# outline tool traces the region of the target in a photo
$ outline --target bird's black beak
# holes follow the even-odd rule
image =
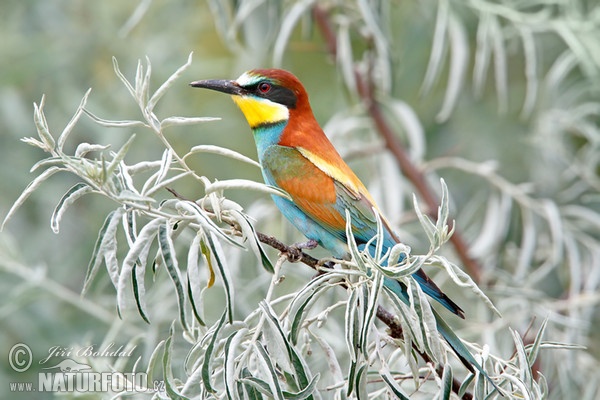
[[[191,82],[189,86],[200,88],[204,88],[213,90],[225,93],[232,95],[243,95],[243,90],[235,81],[223,80],[202,80],[200,81]]]

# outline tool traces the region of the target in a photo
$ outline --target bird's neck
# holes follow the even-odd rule
[[[252,130],[256,145],[258,154],[259,161],[262,161],[265,150],[270,146],[278,144],[288,123],[288,120],[283,120],[275,123],[260,125]]]

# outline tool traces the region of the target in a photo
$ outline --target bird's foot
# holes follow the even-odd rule
[[[292,263],[301,261],[303,255],[302,251],[306,249],[310,250],[316,248],[318,245],[318,241],[311,239],[306,242],[297,243],[290,246],[286,252],[287,257],[289,262],[293,262]]]
[[[311,250],[317,247],[318,246],[318,242],[316,240],[312,239],[309,240],[305,242],[303,242],[297,243],[292,246],[300,250],[305,250],[303,249]]]

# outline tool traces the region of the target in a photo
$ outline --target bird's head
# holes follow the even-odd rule
[[[255,69],[244,73],[237,80],[203,80],[190,83],[192,87],[206,88],[230,94],[243,113],[252,129],[288,121],[292,114],[309,111],[310,109],[306,92],[300,81],[290,72],[277,69]]]

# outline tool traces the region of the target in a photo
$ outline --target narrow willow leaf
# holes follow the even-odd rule
[[[547,326],[548,318],[545,318],[542,322],[535,339],[529,351],[528,358],[529,364],[533,365],[537,358],[545,331]]]
[[[121,271],[118,278],[117,293],[117,304],[119,309],[123,309],[126,303],[125,296],[128,280],[130,276],[137,275],[134,279],[136,279],[136,290],[133,291],[136,298],[136,303],[142,317],[146,316],[144,294],[145,292],[143,274],[150,249],[155,237],[158,233],[159,227],[165,224],[167,220],[158,218],[151,221],[143,227],[137,235],[135,241],[130,247],[128,252],[123,261]],[[142,270],[131,274],[134,268]]]
[[[206,288],[211,288],[213,285],[215,281],[215,270],[213,266],[212,259],[210,251],[210,249],[206,244],[204,240],[200,240],[200,248],[203,255],[207,263],[208,268],[209,272],[209,278],[207,282]]]
[[[101,118],[97,116],[88,110],[84,109],[83,111],[97,124],[106,127],[116,128],[137,127],[145,127],[148,125],[143,122],[138,120],[109,120]]]
[[[268,382],[258,378],[251,376],[247,376],[249,377],[242,378],[240,382],[247,384],[255,389],[259,392],[271,398],[275,397],[274,396],[271,387]]]
[[[500,113],[504,113],[507,111],[508,103],[508,86],[507,59],[504,36],[503,38],[502,28],[497,18],[490,18],[490,36],[492,44],[492,51],[494,58],[494,69],[495,83],[498,101],[498,109]]]
[[[125,208],[120,207],[113,213],[105,232],[98,252],[99,256],[104,258],[107,271],[115,289],[118,289],[119,273],[119,264],[117,258],[117,240],[116,236],[120,221],[125,211]]]
[[[490,24],[490,18],[493,18],[490,12],[483,11],[480,14],[476,37],[476,45],[473,72],[473,86],[475,95],[478,97],[482,96],[486,80],[486,76],[488,72],[489,64],[491,56],[491,42],[489,38]]]
[[[317,373],[313,379],[307,384],[305,388],[300,391],[295,393],[291,393],[286,391],[283,391],[284,398],[288,400],[297,400],[310,399],[315,391],[316,390],[316,386],[321,375]]]
[[[245,179],[228,179],[230,180],[217,181],[212,183],[206,187],[205,191],[207,195],[213,193],[229,189],[248,190],[252,190],[268,194],[282,197],[291,200],[291,198],[288,193],[281,189],[266,184]]]
[[[389,390],[397,399],[404,400],[411,400],[407,394],[406,395],[400,386],[391,374],[387,367],[379,371],[379,373],[383,381],[386,385]]]
[[[513,337],[513,341],[515,344],[515,349],[517,356],[519,371],[519,376],[520,380],[530,387],[533,380],[531,372],[531,366],[528,359],[526,350],[521,337],[517,331],[510,329]]]
[[[231,210],[230,213],[234,217],[247,241],[258,260],[260,260],[263,267],[268,273],[274,273],[274,268],[270,260],[261,245],[255,229],[246,216],[242,212],[235,210]]]
[[[224,371],[223,369],[224,376],[225,388],[228,399],[232,399],[236,400],[240,397],[237,391],[232,389],[236,387],[236,382],[238,379],[236,376],[236,350],[241,344],[248,333],[248,328],[243,328],[235,331],[226,340],[224,348]]]
[[[164,119],[160,121],[160,125],[161,129],[171,126],[182,126],[193,125],[205,122],[217,121],[221,118],[211,117],[185,117],[173,116]]]
[[[532,30],[524,25],[519,27],[519,33],[523,47],[523,52],[525,60],[525,65],[524,72],[527,84],[526,85],[526,91],[521,114],[521,118],[528,118],[533,112],[538,94],[539,86],[538,74],[537,72],[538,66],[536,44]]]
[[[374,271],[373,276],[372,286],[370,290],[368,290],[368,299],[365,305],[366,309],[364,317],[364,321],[362,324],[360,334],[360,345],[362,349],[366,351],[369,341],[368,342],[369,333],[373,325],[379,303],[379,296],[382,290],[384,280],[384,276],[378,271]]]
[[[125,86],[133,98],[136,98],[136,94],[135,90],[131,84],[127,79],[122,73],[119,68],[118,63],[116,57],[112,56],[113,67],[114,71],[117,76]]]
[[[75,153],[74,157],[77,158],[81,158],[87,155],[88,153],[93,152],[101,152],[111,147],[110,146],[110,145],[88,144],[90,143],[83,142],[78,144]]]
[[[82,295],[86,294],[91,284],[91,282],[96,275],[98,271],[103,259],[103,255],[101,252],[102,245],[104,241],[104,236],[105,236],[113,218],[117,212],[118,213],[121,208],[116,210],[109,213],[99,231],[95,244],[93,251],[87,270],[82,291]],[[117,219],[120,218],[117,214]]]
[[[171,360],[172,356],[172,343],[174,331],[173,325],[170,327],[169,336],[166,341],[164,347],[163,359],[164,387],[167,394],[170,399],[186,400],[189,399],[177,391],[172,371],[172,364]]]
[[[34,121],[39,136],[45,146],[45,151],[50,152],[54,151],[56,144],[54,139],[51,134],[44,114],[43,109],[45,102],[45,98],[43,95],[39,105],[39,107],[37,103],[34,103]]]
[[[278,339],[282,342],[286,350],[288,359],[292,366],[297,386],[300,388],[306,388],[309,384],[309,374],[306,370],[306,367],[293,345],[293,344],[288,341],[287,335],[284,331],[274,311],[269,304],[263,301],[260,305],[267,317],[268,322],[275,332],[279,335]]]
[[[298,336],[307,312],[325,290],[330,287],[328,283],[333,276],[329,273],[318,276],[302,288],[301,291],[296,294],[290,305],[290,313],[289,313],[292,324],[290,328],[290,341],[295,344],[297,343]]]
[[[191,51],[185,64],[180,67],[159,87],[154,93],[148,101],[146,106],[148,110],[153,110],[155,106],[162,97],[167,91],[174,83],[185,71],[192,63],[192,57],[193,53]],[[150,64],[148,61],[148,70],[150,70]]]
[[[413,194],[413,205],[414,209],[419,221],[422,228],[425,232],[427,236],[430,243],[431,244],[435,243],[436,233],[437,233],[435,224],[431,220],[427,215],[423,214],[420,208],[415,194]]]
[[[213,358],[213,354],[215,350],[215,347],[221,334],[221,331],[227,319],[227,313],[223,313],[220,319],[215,326],[214,330],[211,333],[209,342],[204,353],[204,357],[201,369],[201,373],[202,381],[206,390],[211,393],[216,393],[216,390],[212,386],[210,377],[211,369],[211,359]]]
[[[352,220],[350,212],[347,208],[345,211],[346,219],[346,224],[345,231],[347,239],[347,243],[349,248],[352,259],[357,265],[359,270],[363,272],[367,272],[367,267],[364,261],[355,239],[354,235],[352,231]]]
[[[157,345],[150,356],[146,369],[146,373],[148,381],[147,386],[149,389],[151,386],[151,382],[154,382],[159,375],[155,373],[156,368],[159,363],[161,351],[162,350],[164,355],[164,348],[166,341],[162,339]]]
[[[462,383],[458,391],[457,395],[462,398],[468,389],[470,385],[475,377],[475,374],[471,373],[465,378],[465,379]]]
[[[450,47],[451,51],[450,55],[449,76],[443,103],[440,110],[436,116],[436,120],[439,122],[447,121],[456,105],[463,88],[463,81],[468,67],[469,51],[469,43],[467,37],[466,29],[457,17],[453,13],[449,13],[448,28],[447,34],[450,41]]]
[[[208,243],[212,258],[215,262],[217,266],[217,270],[221,278],[224,288],[226,297],[227,315],[229,323],[232,323],[233,319],[234,295],[233,288],[231,284],[232,281],[229,272],[229,268],[225,265],[226,260],[219,243],[216,241],[213,233],[209,232],[205,237]]]
[[[428,93],[439,78],[441,70],[443,66],[443,59],[446,45],[449,15],[449,5],[447,0],[443,0],[438,2],[437,16],[436,19],[430,56],[420,92],[424,94]]]
[[[345,337],[347,346],[351,360],[355,363],[357,359],[358,335],[357,333],[358,329],[357,313],[358,293],[358,289],[351,291],[349,299],[348,298],[344,321],[345,321]]]
[[[113,174],[121,162],[124,158],[130,147],[136,135],[132,134],[130,138],[126,142],[119,150],[114,156],[110,163],[107,165],[106,171],[105,180],[108,180]]]
[[[51,228],[54,233],[59,233],[59,228],[60,222],[65,211],[77,200],[87,194],[93,191],[91,187],[85,183],[78,183],[69,189],[62,197],[55,208],[51,218]]]
[[[13,204],[4,219],[0,227],[0,231],[4,229],[5,224],[10,220],[14,214],[33,192],[45,181],[50,177],[56,173],[60,171],[64,171],[64,168],[54,167],[50,167],[43,172],[32,181],[28,185],[19,196]]]
[[[231,158],[232,159],[253,165],[259,168],[261,167],[259,163],[252,159],[243,155],[243,154],[237,152],[220,146],[210,145],[198,145],[191,148],[190,151],[183,157],[185,158],[190,155],[200,153],[205,153],[216,154]]]
[[[446,363],[444,366],[442,377],[442,384],[440,396],[440,400],[450,400],[452,392],[453,375],[452,370],[450,364]]]
[[[338,358],[333,349],[324,339],[317,335],[311,332],[313,338],[320,346],[322,351],[321,356],[325,358],[328,362],[329,370],[333,382],[340,382],[344,381],[343,373],[339,363]]]
[[[307,12],[315,1],[316,0],[304,0],[294,3],[282,21],[280,30],[277,36],[273,49],[273,62],[275,66],[280,66],[282,61],[287,42],[296,25],[303,14]]]
[[[62,151],[64,144],[72,130],[79,120],[86,104],[90,93],[91,93],[91,88],[87,90],[87,91],[81,101],[79,106],[77,110],[58,138],[57,143],[57,147],[59,151]]]
[[[197,234],[190,244],[188,252],[187,263],[187,271],[188,295],[194,316],[199,323],[204,326],[205,324],[201,316],[199,305],[200,297],[196,301],[196,297],[194,289],[198,290],[201,286],[200,277],[199,266],[201,234]]]
[[[357,93],[355,70],[354,71],[355,64],[353,56],[353,51],[350,30],[350,24],[348,23],[341,22],[338,24],[336,37],[337,49],[337,60],[336,60],[338,68],[350,93],[354,94]]]
[[[246,379],[256,379],[252,375],[247,368],[242,368],[241,375],[240,373],[241,379],[238,380],[238,392],[246,394],[241,396],[245,399],[252,400],[263,400],[260,390],[253,385],[255,384],[250,381],[246,381]],[[271,394],[267,383],[265,381],[265,386],[268,393]]]
[[[263,365],[263,372],[269,379],[269,385],[271,393],[274,399],[279,400],[284,400],[283,393],[279,383],[279,376],[271,360],[270,356],[266,350],[260,342],[255,342],[254,346],[259,356],[258,358],[259,364]]]
[[[171,228],[168,221],[164,221],[158,228],[158,241],[163,261],[165,266],[174,285],[177,294],[180,323],[185,331],[189,331],[185,313],[185,302],[186,300],[185,291],[181,282],[181,278],[174,246],[171,237]]]
[[[216,235],[220,239],[240,249],[246,249],[243,245],[239,243],[223,232],[221,228],[209,217],[206,215],[206,211],[200,207],[197,203],[189,201],[176,201],[175,207],[184,214],[189,214],[195,216],[198,223],[203,227],[206,232],[210,232]]]
[[[150,321],[147,315],[146,308],[145,298],[144,267],[138,263],[136,263],[137,269],[136,267],[135,273],[132,274],[132,287],[135,300],[138,311],[141,317],[146,323],[150,324]]]
[[[424,159],[426,150],[426,145],[425,130],[414,108],[405,102],[393,99],[383,104],[388,105],[400,123],[410,144],[406,146],[410,152],[411,159],[416,163],[420,163]]]

